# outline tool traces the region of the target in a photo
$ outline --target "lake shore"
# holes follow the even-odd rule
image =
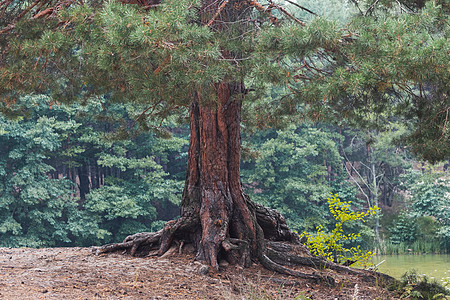
[[[399,255],[378,255],[373,258],[374,265],[378,265],[378,271],[385,273],[399,279],[405,272],[415,270],[420,275],[425,275],[431,279],[436,279],[436,281],[444,285],[450,283],[450,254],[416,254],[418,255],[410,254],[401,254]]]

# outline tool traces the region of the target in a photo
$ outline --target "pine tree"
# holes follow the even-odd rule
[[[445,38],[448,30],[444,13],[437,5],[429,4],[423,12],[400,3],[402,9],[415,9],[417,14],[390,14],[392,8],[375,16],[375,7],[360,8],[362,16],[342,31],[335,23],[316,18],[307,25],[283,7],[271,1],[262,4],[252,0],[152,1],[0,1],[1,30],[0,92],[4,112],[8,111],[7,103],[25,93],[47,93],[59,101],[79,101],[105,94],[113,101],[125,101],[148,104],[148,108],[135,119],[144,125],[147,116],[162,119],[189,106],[191,131],[187,172],[179,219],[167,223],[161,232],[131,235],[123,243],[105,247],[99,251],[128,248],[133,255],[157,247],[161,256],[177,240],[193,243],[197,251],[197,259],[204,260],[217,271],[219,258],[223,257],[233,264],[248,266],[257,259],[268,269],[321,281],[324,277],[305,274],[280,266],[288,255],[280,254],[279,242],[299,243],[297,235],[291,232],[281,214],[253,202],[244,194],[240,178],[240,137],[242,105],[247,102],[254,114],[245,116],[249,122],[289,121],[307,114],[318,119],[326,117],[338,121],[343,117],[363,124],[378,125],[385,119],[401,116],[413,120],[422,141],[436,140],[442,142],[428,149],[431,160],[445,157],[449,152],[445,148],[449,133],[446,116],[449,110],[445,85],[448,81]],[[284,93],[272,101],[266,102],[260,99],[270,85],[279,85]],[[342,267],[318,259],[314,263],[338,269]],[[303,264],[311,263],[314,259],[308,258]],[[425,66],[434,71],[420,70]],[[275,112],[283,115],[269,115]]]

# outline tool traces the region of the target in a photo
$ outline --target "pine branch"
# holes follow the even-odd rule
[[[50,0],[45,0],[47,1],[42,1],[38,8],[36,10],[35,15],[35,17],[37,13],[41,11],[44,6],[44,5],[48,4],[48,2],[52,1]]]
[[[8,32],[14,29],[15,28],[15,24],[10,24],[8,25],[4,28],[1,30],[0,29],[0,34],[3,34]]]
[[[0,17],[3,17],[6,11],[8,6],[14,1],[12,0],[4,0],[0,2],[0,7],[4,6],[3,7],[1,14],[0,12]]]
[[[42,11],[40,11],[45,5],[51,4],[52,0],[36,0],[27,7],[14,18],[7,26],[0,30],[0,34],[4,34],[7,33],[15,28],[17,22],[21,20],[24,16],[34,9],[37,5],[38,7],[34,12],[34,16],[31,17],[31,19],[37,19],[48,16],[52,15],[56,10],[56,12],[63,8],[70,6],[76,0],[71,0],[59,1],[50,7],[49,7]],[[5,13],[7,8],[14,1],[7,0],[3,0],[5,1],[0,2],[0,7],[4,6],[1,16]]]
[[[277,26],[279,26],[279,22],[277,18],[272,14],[271,10],[273,10],[270,7],[266,8],[258,2],[254,0],[249,0],[248,3],[256,9],[261,12],[263,12],[269,14],[269,18],[272,23]]]
[[[169,54],[159,66],[155,69],[153,73],[155,74],[159,74],[163,68],[167,65],[168,65],[172,58],[170,54]]]
[[[296,3],[289,0],[284,0],[287,2],[295,6],[296,6],[301,9],[307,11],[307,12],[317,16],[317,14],[310,10]]]
[[[220,14],[229,2],[229,0],[224,0],[226,1],[223,1],[221,5],[218,8],[216,12],[209,22],[207,24],[208,27],[212,25],[212,24],[215,20]]]
[[[24,16],[37,5],[41,2],[41,0],[37,0],[34,2],[28,7],[17,16],[13,21],[14,23],[18,21]]]
[[[146,10],[158,7],[160,4],[160,0],[116,0],[119,2],[123,4],[136,4],[145,9]],[[79,0],[81,1],[83,0]]]
[[[273,7],[277,9],[293,20],[297,23],[301,25],[302,26],[306,26],[306,23],[298,19],[288,12],[282,7],[277,4],[275,4],[272,2],[271,1],[269,7]]]
[[[47,8],[47,9],[38,13],[31,18],[36,19],[37,19],[41,18],[45,16],[51,15],[53,13],[54,9],[52,6],[51,8]]]

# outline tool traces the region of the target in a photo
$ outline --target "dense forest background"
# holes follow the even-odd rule
[[[46,96],[25,96],[19,104],[23,110],[21,116],[11,117],[0,116],[0,246],[9,247],[88,246],[120,241],[131,233],[160,230],[166,221],[179,215],[178,206],[184,182],[189,130],[180,120],[180,116],[157,124],[147,121],[148,129],[124,132],[135,120],[131,117],[140,108],[109,102],[107,98],[89,103],[68,105],[54,102]],[[331,193],[337,193],[344,201],[351,201],[353,210],[360,210],[377,205],[382,210],[368,222],[346,229],[363,234],[356,242],[368,249],[376,249],[380,253],[425,253],[448,252],[450,248],[450,181],[448,162],[434,165],[415,161],[405,148],[395,144],[396,139],[408,130],[402,124],[391,124],[391,130],[383,132],[354,130],[318,123],[305,123],[280,129],[266,128],[244,132],[243,142],[242,180],[248,194],[256,201],[276,209],[284,215],[293,230],[313,232],[318,224],[332,230],[333,220],[328,209],[327,198]]]
[[[188,111],[174,116],[165,116],[164,121],[145,116],[146,107],[110,99],[107,93],[101,99],[93,98],[81,103],[61,103],[48,96],[32,94],[23,97],[0,114],[0,247],[15,247],[90,246],[122,241],[127,235],[143,231],[153,231],[161,229],[166,221],[176,218],[184,182],[189,138]],[[257,118],[257,108],[250,102],[244,109],[256,111],[256,119],[243,120],[243,140],[242,181],[247,192],[253,200],[275,209],[284,215],[290,228],[298,232],[314,232],[319,224],[329,230],[333,229],[333,220],[328,208],[327,197],[334,192],[346,201],[351,201],[353,210],[357,211],[378,206],[382,209],[366,223],[352,225],[346,230],[363,233],[354,243],[378,253],[449,253],[450,246],[450,160],[431,164],[419,161],[400,141],[411,133],[408,126],[400,121],[387,124],[385,130],[354,129],[344,124],[338,125],[315,121],[294,122],[279,117],[277,128],[272,128]],[[318,14],[335,20],[337,24],[344,24],[357,10],[349,3],[330,0],[318,3],[313,1],[296,1]],[[275,88],[267,93],[260,103],[269,102],[280,92]],[[298,10],[299,17],[306,20],[316,17],[307,12]]]

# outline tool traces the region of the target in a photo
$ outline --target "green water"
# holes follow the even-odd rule
[[[378,266],[379,271],[390,275],[396,278],[400,278],[406,271],[414,269],[416,270],[418,274],[422,274],[426,275],[430,278],[435,278],[438,282],[450,284],[450,255],[437,255],[427,254],[425,255],[399,255],[377,256],[373,258],[373,262],[375,265],[384,260],[385,261]]]

